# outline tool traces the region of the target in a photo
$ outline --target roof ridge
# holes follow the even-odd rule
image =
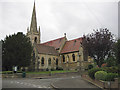
[[[55,48],[52,46],[50,46],[42,44],[36,44],[38,45],[42,45],[48,47],[50,47]]]
[[[42,43],[41,44],[49,43],[50,42],[55,41],[66,37],[62,37],[60,38],[59,38],[52,40]]]
[[[67,41],[72,41],[84,38],[82,37],[80,37],[75,39],[69,40]]]

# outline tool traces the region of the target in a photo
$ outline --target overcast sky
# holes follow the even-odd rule
[[[67,35],[68,40],[74,39],[80,37],[84,34],[92,33],[93,31],[93,29],[106,28],[108,28],[117,38],[118,32],[118,0],[35,0],[36,5],[37,25],[41,27],[41,41],[44,42],[62,37],[63,37],[65,32]],[[13,34],[19,32],[23,32],[25,35],[27,31],[27,27],[31,26],[30,25],[32,13],[33,8],[34,0],[0,0],[0,39],[4,39],[6,35],[8,35]]]

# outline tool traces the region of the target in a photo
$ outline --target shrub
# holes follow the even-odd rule
[[[115,80],[113,79],[118,77],[118,74],[116,73],[107,73],[106,77],[105,78],[106,81],[113,81]]]
[[[108,73],[118,73],[118,67],[116,66],[112,67],[106,67],[102,68],[102,70],[107,72]]]
[[[93,65],[91,64],[88,65],[88,70],[93,68]]]
[[[105,78],[107,74],[107,72],[103,71],[97,71],[95,74],[95,79],[98,80],[105,80]]]
[[[88,71],[88,75],[93,79],[95,79],[95,73],[98,71],[102,71],[102,69],[98,68],[93,68]]]
[[[47,69],[46,67],[46,71],[49,71],[48,67]]]
[[[102,67],[106,67],[107,65],[108,64],[104,63],[100,66]]]
[[[63,68],[61,67],[56,67],[56,70],[63,70]]]
[[[55,71],[55,69],[53,68],[51,68],[51,71]]]

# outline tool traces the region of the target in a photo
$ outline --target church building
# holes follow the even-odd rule
[[[84,53],[83,55],[83,49],[81,44],[82,42],[82,37],[72,40],[67,40],[66,36],[66,32],[63,37],[43,43],[41,43],[40,35],[40,25],[38,29],[37,28],[36,9],[35,11],[35,1],[34,4],[32,15],[31,21],[30,28],[27,28],[27,36],[29,37],[33,47],[33,53],[32,55],[33,57],[31,61],[31,65],[30,65],[29,69],[37,71],[54,69],[54,70],[62,68],[62,69],[67,70],[79,70],[80,68],[85,69],[89,63],[90,64],[92,61],[92,60],[88,55],[86,60]]]

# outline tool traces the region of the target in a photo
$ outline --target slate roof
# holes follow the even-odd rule
[[[83,37],[72,40],[66,41],[65,45],[62,50],[61,53],[67,53],[72,52],[79,51],[80,43],[81,41],[82,43],[82,38]]]
[[[39,54],[44,54],[55,55],[59,55],[59,54],[55,49],[54,47],[44,45],[40,44],[36,44],[36,47]]]
[[[61,45],[63,40],[65,37],[62,37],[54,40],[52,40],[41,44],[54,47],[55,49],[59,49]]]

